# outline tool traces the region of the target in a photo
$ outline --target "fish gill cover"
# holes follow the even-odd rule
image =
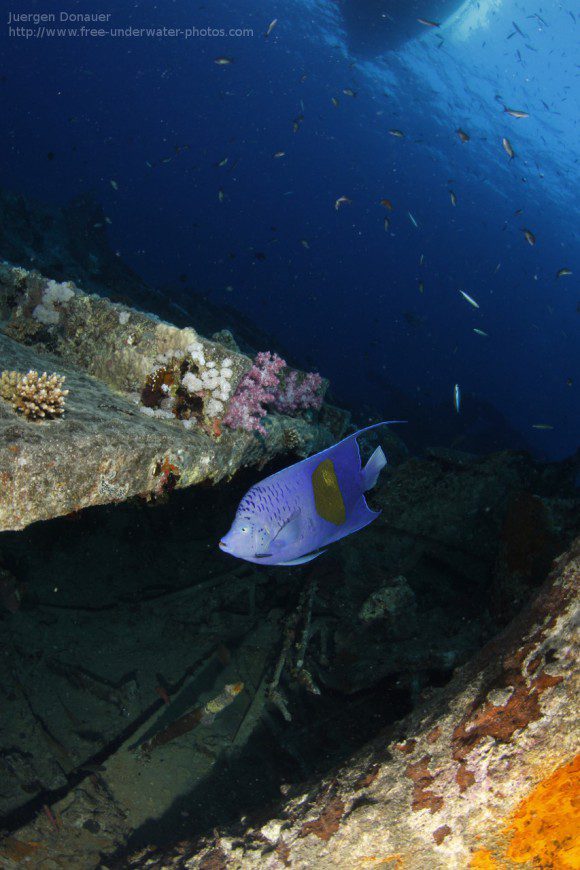
[[[408,417],[411,443],[458,443],[467,449],[529,446],[539,455],[557,458],[573,453],[579,441],[579,311],[578,162],[580,67],[577,15],[573,5],[489,0],[462,3],[353,0],[275,3],[226,2],[173,4],[53,1],[6,9],[3,22],[0,109],[3,119],[1,186],[55,207],[90,190],[105,212],[104,229],[116,254],[185,311],[195,295],[215,305],[232,307],[255,322],[279,349],[290,348],[295,363],[330,377],[336,399],[370,414]],[[461,387],[460,414],[454,406],[454,385]]]

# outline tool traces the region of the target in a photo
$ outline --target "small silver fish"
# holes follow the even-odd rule
[[[454,406],[456,413],[460,414],[461,402],[461,393],[459,384],[455,383],[453,390],[453,400]]]
[[[513,117],[520,119],[529,117],[529,113],[524,111],[511,109],[504,106],[504,112]]]
[[[475,308],[479,308],[480,307],[476,300],[464,291],[463,290],[459,290],[460,293],[464,298],[467,302]]]
[[[339,210],[342,205],[347,204],[351,204],[352,201],[347,197],[343,195],[338,198],[335,202],[334,206],[337,211]]]
[[[278,21],[279,20],[275,18],[270,22],[264,35],[266,39],[271,33],[276,26]]]
[[[511,144],[509,140],[505,136],[502,140],[502,145],[504,149],[508,155],[511,160],[515,157],[515,153]]]
[[[478,328],[474,328],[473,330],[476,334],[484,337],[488,337],[488,333]]]
[[[415,227],[418,228],[419,228],[418,222],[410,211],[408,211],[408,215],[410,220]]]

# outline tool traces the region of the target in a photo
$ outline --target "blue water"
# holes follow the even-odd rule
[[[253,36],[213,38],[46,35],[10,36],[3,22],[0,110],[3,119],[0,185],[57,206],[91,189],[111,220],[111,247],[149,282],[183,294],[185,288],[238,308],[292,352],[297,361],[330,377],[336,398],[397,418],[403,412],[393,404],[393,389],[406,395],[405,415],[431,406],[433,418],[452,418],[456,433],[475,426],[469,407],[494,407],[538,456],[565,457],[580,443],[579,243],[580,123],[580,18],[571,2],[467,2],[456,17],[379,56],[351,57],[339,6],[332,2],[99,3],[44,2],[14,8],[17,12],[110,12],[110,22],[93,27],[252,27]],[[453,418],[453,384],[462,389],[463,411]],[[530,113],[518,120],[504,113],[503,105]],[[501,144],[507,136],[517,156],[511,161]],[[459,295],[461,288],[480,304],[477,310]],[[353,201],[336,210],[333,203],[343,194]],[[537,244],[529,246],[522,229],[532,230]],[[392,214],[378,203],[385,196],[393,202]],[[464,144],[455,132],[460,126],[471,138]],[[266,40],[263,33],[274,18],[279,21]],[[223,67],[214,62],[220,55],[234,60]],[[403,140],[388,134],[393,127],[405,132]],[[555,279],[564,266],[573,276]],[[58,21],[46,27],[75,27]],[[303,114],[295,134],[292,121]]]

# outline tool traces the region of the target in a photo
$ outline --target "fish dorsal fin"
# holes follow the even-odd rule
[[[335,470],[333,461],[328,458],[320,462],[312,473],[312,484],[316,510],[320,517],[336,525],[342,525],[346,520],[346,509]]]
[[[285,522],[278,531],[270,543],[270,550],[279,550],[287,547],[295,543],[299,540],[301,529],[301,522],[300,511],[295,511]]]

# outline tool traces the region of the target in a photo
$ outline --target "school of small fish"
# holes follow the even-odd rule
[[[530,119],[530,112],[525,108],[515,108],[507,104],[499,93],[494,97],[503,109],[503,114],[518,121]],[[435,36],[440,41],[438,48],[443,45],[443,37],[436,32],[442,27],[440,22],[418,16],[417,22],[428,30],[435,31]],[[510,162],[517,161],[518,156],[508,136],[504,134],[501,138],[501,145]],[[336,197],[334,201],[334,211],[339,212],[354,202],[350,195],[343,194]],[[305,118],[305,107],[301,99],[301,113],[292,120],[292,131],[298,133]],[[455,133],[463,145],[472,142],[472,135],[461,126],[455,128]],[[453,403],[456,413],[461,413],[461,391],[457,382],[453,388]],[[463,289],[458,289],[459,294],[473,309],[480,309],[480,305],[473,296]],[[520,227],[525,241],[532,247],[536,245],[536,234],[527,227]],[[386,132],[392,137],[401,140],[407,138],[405,131],[397,127],[389,127]],[[396,211],[393,201],[387,197],[381,197],[378,204],[390,213]],[[343,96],[353,100],[357,97],[358,91],[350,85],[346,85],[340,90]],[[216,57],[214,63],[221,67],[227,67],[234,63],[234,58],[227,56]],[[267,26],[264,32],[264,38],[268,39],[279,24],[275,17]],[[514,20],[513,29],[506,39],[516,36],[529,39]],[[453,209],[458,208],[459,200],[454,189],[448,188],[449,198]],[[555,274],[556,279],[572,276],[572,269],[563,266]],[[407,215],[410,223],[417,230],[421,229],[420,222],[411,211],[407,209]],[[391,216],[383,216],[383,230],[391,236]],[[473,334],[483,338],[489,338],[489,333],[478,327],[472,327]],[[342,106],[338,96],[330,95],[330,103],[336,110]],[[273,158],[278,160],[286,157],[288,151],[281,149],[273,152]],[[425,293],[425,282],[422,278],[417,280],[417,285],[420,295]],[[226,155],[215,164],[219,168],[225,167],[230,159]],[[218,202],[223,203],[226,199],[225,191],[221,188],[218,192]],[[305,250],[310,250],[310,242],[305,238],[301,238],[300,243]],[[549,424],[532,424],[535,429],[552,429]],[[544,27],[548,24],[535,13],[528,18],[536,18]],[[307,76],[306,72],[300,78],[300,84],[307,80]],[[423,267],[425,255],[421,254],[419,265]],[[111,179],[111,185],[116,191],[119,185]],[[514,213],[514,218],[522,213],[522,209],[517,209]],[[255,258],[265,258],[265,254],[257,252]],[[497,263],[494,274],[500,269],[501,263]],[[515,56],[521,61],[519,49]],[[287,191],[285,195],[290,196],[294,191]],[[542,101],[546,110],[550,108]],[[356,65],[352,61],[350,69]],[[503,229],[509,224],[506,220]],[[534,50],[528,43],[527,48]],[[383,114],[382,109],[377,115]]]

